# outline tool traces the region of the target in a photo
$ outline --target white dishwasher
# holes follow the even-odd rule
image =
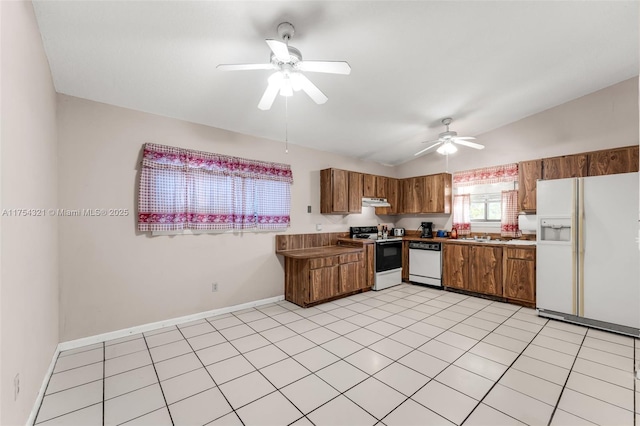
[[[416,283],[425,284],[433,286],[442,287],[442,272],[441,243],[437,242],[431,242],[413,241],[409,243],[409,280]]]

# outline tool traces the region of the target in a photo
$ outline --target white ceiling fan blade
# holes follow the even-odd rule
[[[275,69],[274,65],[270,63],[265,64],[221,64],[216,67],[217,69],[225,71],[231,71],[252,70],[266,70]]]
[[[476,149],[483,149],[485,148],[484,145],[478,144],[476,143],[463,140],[461,140],[458,138],[456,138],[453,142],[457,144],[465,146]]]
[[[257,107],[262,110],[269,110],[271,107],[280,89],[280,81],[275,82],[270,82],[261,99]]]
[[[302,90],[313,100],[318,104],[324,104],[328,100],[327,96],[310,81],[307,77],[302,74],[299,74],[298,80]]]
[[[426,148],[423,149],[415,154],[413,155],[416,156],[417,156],[439,145],[443,143],[440,141],[439,141],[435,143]]]
[[[351,73],[351,68],[347,62],[341,61],[302,61],[297,63],[296,68],[302,71],[327,73],[347,75]]]
[[[452,139],[457,140],[474,140],[477,138],[473,137],[469,136],[470,137],[459,137],[457,136]]]
[[[286,43],[279,41],[271,39],[265,39],[266,43],[267,43],[277,59],[281,62],[289,62],[291,58],[288,48]]]

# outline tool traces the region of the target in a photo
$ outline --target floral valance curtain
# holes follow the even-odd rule
[[[454,195],[453,198],[453,221],[452,225],[457,231],[458,235],[468,235],[471,233],[470,210],[470,194]]]
[[[453,186],[455,187],[476,185],[483,184],[492,184],[496,183],[517,181],[518,177],[518,167],[517,163],[513,163],[497,166],[457,172],[453,174]]]
[[[290,186],[293,181],[290,165],[252,160],[149,143],[144,145],[138,204],[138,230],[143,231],[168,231],[190,229],[206,230],[217,229],[284,229],[290,225]]]
[[[501,218],[501,236],[506,237],[517,237],[521,236],[518,224],[518,190],[512,190],[510,191],[502,191],[501,204],[502,211]]]

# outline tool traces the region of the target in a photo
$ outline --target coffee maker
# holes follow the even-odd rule
[[[421,222],[422,233],[421,234],[421,238],[433,238],[433,223],[431,222]]]

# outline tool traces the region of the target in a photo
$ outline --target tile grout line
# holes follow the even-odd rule
[[[220,386],[211,374],[200,358],[197,352],[196,352],[191,344],[181,331],[183,330],[178,330],[183,337],[191,349],[193,354],[194,354],[202,366],[202,367],[207,373],[220,393],[225,399],[227,403],[232,410],[231,412],[235,414],[242,424],[244,426],[244,423],[240,417],[237,413],[236,410],[230,402],[227,397],[224,393],[220,388]],[[230,413],[226,413],[210,421],[212,422],[216,420],[229,414]],[[216,331],[215,327],[209,321],[205,319]],[[202,393],[210,389],[207,389],[198,393]],[[184,400],[195,395],[190,396],[183,399]],[[226,339],[220,332],[221,336]],[[226,341],[229,343],[231,342]],[[215,346],[217,345],[212,345]],[[231,358],[226,358],[229,359]],[[212,365],[214,364],[209,364]]]
[[[582,341],[574,359],[564,384],[559,395],[554,407],[550,418],[547,425],[550,426],[553,419],[558,408],[559,403],[563,395],[572,372],[579,355],[580,351],[582,348],[588,332],[589,328],[588,328],[583,337]],[[577,416],[581,418],[583,417]],[[584,419],[588,421],[590,420]]]
[[[169,408],[163,388],[162,388],[160,379],[157,372],[149,346],[145,336],[143,333],[143,338],[151,359],[151,364],[153,367],[156,377],[158,381],[158,385],[161,391],[170,420],[172,425],[175,425],[172,416],[171,412]],[[147,413],[145,413],[140,416],[136,417],[137,418],[150,413],[157,410],[154,410]],[[134,420],[132,419],[128,419],[127,421]]]
[[[421,406],[443,418],[455,424],[455,422],[436,412],[425,406],[419,402],[411,398],[415,395],[426,386],[433,381],[435,381],[438,383],[464,395],[470,397],[469,395],[464,394],[464,393],[457,389],[455,389],[447,385],[436,380],[436,378],[440,373],[448,368],[453,365],[459,359],[468,353],[470,353],[470,350],[483,340],[479,339],[473,346],[466,350],[459,356],[454,360],[452,362],[444,361],[449,363],[449,365],[433,377],[429,378],[430,380],[414,392],[400,404],[384,416],[381,420],[381,421],[388,416],[394,411],[408,400],[410,399],[415,402]],[[428,341],[434,340],[439,336],[445,332],[448,331],[456,325],[460,324],[467,319],[479,312],[484,310],[487,307],[491,306],[493,304],[488,304],[490,305],[486,305],[481,309],[477,311],[473,314],[469,315],[463,320],[458,322],[432,338]],[[486,335],[493,333],[498,327],[502,325],[516,313],[521,309],[516,309],[518,310],[513,311],[511,315],[507,316],[501,323],[498,323],[496,327]],[[479,405],[481,401],[479,401],[477,405],[469,413],[465,418],[461,424],[462,426],[467,419],[475,410]],[[484,377],[462,367],[456,366],[457,367],[469,372],[470,373],[475,374],[481,377]],[[497,381],[495,381],[492,387],[486,392],[485,396],[489,393],[495,384],[497,384]],[[467,299],[463,299],[451,305],[452,307],[453,306]],[[444,308],[439,312],[440,312],[449,308],[451,306]],[[407,366],[407,368],[409,368],[414,371],[417,371],[412,368]],[[416,347],[413,351],[418,350]],[[438,341],[438,342],[446,344],[446,343]],[[399,363],[403,366],[405,364]],[[454,346],[457,349],[461,349]],[[469,336],[466,336],[462,335],[462,336],[467,337]],[[456,332],[451,331],[454,333]],[[455,333],[458,334],[460,333]],[[507,337],[509,336],[504,336]],[[472,339],[475,340],[477,339]],[[453,345],[448,345],[451,346]],[[484,358],[487,359],[489,358]],[[488,360],[491,361],[493,360]],[[386,368],[389,366],[385,367]]]
[[[367,326],[360,326],[355,323],[351,323],[348,318],[358,315],[363,315],[369,317],[374,321],[370,324],[374,324],[381,321],[399,328],[393,333],[403,330],[407,329],[413,325],[423,321],[428,318],[436,315],[441,312],[446,310],[463,302],[466,300],[471,300],[472,297],[464,294],[465,298],[455,301],[455,303],[445,302],[450,305],[445,308],[427,305],[439,309],[436,312],[428,314],[425,312],[417,311],[427,315],[423,319],[417,320],[412,317],[403,317],[408,319],[412,321],[412,323],[404,327],[398,327],[396,324],[385,321],[386,319],[390,317],[399,315],[401,313],[397,312],[389,311],[382,309],[380,305],[375,305],[364,303],[368,300],[375,300],[373,299],[381,300],[374,296],[367,296],[367,298],[354,301],[354,303],[362,304],[367,306],[367,310],[360,312],[356,311],[352,311],[354,314],[347,317],[341,317],[331,314],[331,311],[339,309],[346,309],[351,311],[348,307],[352,303],[345,305],[339,305],[325,311],[319,312],[314,315],[307,317],[300,315],[299,314],[300,318],[295,321],[290,321],[286,323],[282,323],[274,319],[270,314],[266,314],[258,309],[256,308],[250,308],[260,312],[267,316],[264,318],[254,319],[248,322],[237,316],[233,313],[227,314],[231,317],[235,317],[241,323],[236,325],[246,325],[255,332],[250,334],[263,337],[262,333],[276,327],[283,327],[287,329],[292,331],[295,335],[288,337],[300,336],[314,344],[309,348],[297,353],[293,355],[286,354],[287,356],[283,359],[267,365],[261,368],[265,368],[276,363],[284,361],[284,360],[293,358],[293,362],[301,363],[294,358],[294,357],[305,352],[312,350],[318,347],[326,351],[326,349],[321,346],[329,342],[339,338],[344,337],[362,346],[362,347],[353,353],[348,355],[344,357],[337,357],[336,361],[321,368],[322,369],[341,361],[345,361],[348,365],[356,368],[361,371],[358,367],[354,366],[345,359],[350,356],[361,351],[366,348],[382,356],[387,357],[384,353],[379,352],[370,347],[383,340],[388,339],[401,345],[407,345],[400,341],[396,340],[392,338],[388,335],[378,333],[372,329],[367,328]],[[501,323],[495,323],[491,320],[490,322],[495,324],[495,327],[491,330],[486,330],[482,328],[475,327],[475,326],[464,321],[469,321],[473,316],[483,311],[487,308],[493,306],[493,302],[483,306],[479,309],[477,309],[477,306],[473,307],[470,307],[462,305],[466,309],[473,310],[472,314],[466,313],[458,312],[454,310],[455,313],[466,316],[466,317],[461,320],[454,321],[446,317],[441,317],[455,323],[448,327],[449,328],[444,328],[442,332],[432,337],[427,336],[420,333],[416,333],[421,336],[428,339],[426,343],[437,338],[441,334],[447,331],[451,331],[452,328],[460,324],[465,324],[472,327],[477,328],[487,333],[480,339],[470,348],[452,362],[442,360],[448,364],[445,369],[452,365],[458,359],[471,351],[478,343],[483,342],[491,346],[494,346],[501,349],[509,351],[510,349],[503,348],[488,342],[484,342],[484,338],[490,334],[495,333],[506,338],[514,339],[507,335],[503,335],[495,331],[498,328],[511,318],[516,318],[515,315],[521,312],[521,308],[511,311],[509,316],[505,317]],[[345,335],[350,333],[341,334],[327,327],[333,323],[341,322],[339,321],[345,321],[358,327],[356,330],[352,330],[351,332],[355,331],[359,329],[364,329],[372,332],[381,337],[377,340],[369,345],[362,345],[361,343],[357,342]],[[387,366],[380,370],[372,374],[365,371],[364,373],[367,377],[363,380],[359,382],[347,389],[343,392],[341,392],[333,398],[318,407],[314,408],[310,413],[318,409],[324,405],[332,401],[337,398],[341,395],[343,395],[352,403],[363,410],[368,413],[368,411],[363,408],[359,405],[350,399],[344,394],[365,380],[372,378],[388,386],[395,391],[398,391],[394,387],[386,384],[376,377],[373,377],[377,374],[395,363],[399,363],[399,361],[391,358],[391,363]],[[208,319],[203,319],[204,321],[198,324],[202,324],[208,323],[211,327],[212,331],[192,336],[190,336],[188,340],[182,332],[182,328],[178,327],[170,327],[169,331],[178,330],[184,340],[187,340],[187,342],[190,346],[192,353],[196,352],[191,345],[189,341],[190,338],[194,338],[203,335],[214,332],[218,332],[225,340],[228,343],[235,348],[233,341],[247,336],[241,336],[236,339],[230,340],[223,335],[220,331],[225,329],[218,330]],[[336,333],[336,337],[327,341],[321,343],[317,343],[303,335],[303,334],[317,329],[327,330]],[[506,371],[501,375],[481,400],[482,401],[495,386],[499,380],[503,377],[506,372],[510,370],[515,362],[520,358],[525,350],[531,345],[538,346],[533,343],[533,340],[546,328],[550,321],[547,321],[542,327],[527,344],[523,350],[521,350],[515,360],[508,366]],[[305,332],[301,333],[298,332],[289,327],[293,322],[300,321],[302,320],[305,319],[313,323],[316,327],[310,330],[306,330]],[[264,319],[270,319],[274,320],[278,324],[273,327],[260,331],[259,331],[251,326],[251,323],[262,320]],[[436,300],[446,295],[447,295],[446,291],[441,294],[435,297],[427,298],[422,302],[417,302],[417,305],[410,307],[405,306],[396,304],[388,301],[382,300],[386,303],[390,303],[396,306],[403,308],[403,312],[410,309],[413,309],[418,306],[424,305],[430,301]],[[312,320],[308,318],[325,313],[331,316],[337,318],[330,323],[323,324],[319,324]],[[253,366],[253,364],[245,357],[245,353],[247,353],[258,350],[264,347],[272,345],[279,349],[277,343],[281,341],[287,339],[282,339],[277,342],[274,342],[268,339],[265,340],[269,343],[264,346],[257,347],[247,352],[240,352],[238,353]],[[104,380],[106,380],[105,374],[106,352],[106,343],[108,342],[103,342],[103,409],[104,414],[104,397],[105,397],[104,390],[105,385]],[[372,310],[376,309],[383,310],[390,315],[380,318],[368,315],[367,312]],[[308,377],[311,375],[314,375],[333,388],[334,387],[317,375],[317,371],[310,371],[311,374],[308,374],[303,377],[292,382],[282,387],[285,387],[298,381]],[[397,297],[394,301],[404,300],[410,300],[406,298],[419,294],[415,292],[411,293],[407,292],[403,292],[406,294],[401,297]],[[409,397],[405,399],[396,407],[388,413],[382,418],[384,418],[403,404],[409,399],[417,392],[425,386],[426,384],[419,389],[415,392]],[[415,348],[414,348],[409,352],[401,357],[407,356],[407,355],[416,351],[425,353],[417,349],[425,344],[422,344]],[[282,308],[287,310],[288,312],[297,313],[297,309],[291,309],[286,306],[282,306]],[[608,353],[613,355],[617,355],[616,353],[603,350],[595,348],[590,348],[597,351],[601,351],[604,353]],[[569,376],[573,371],[573,366],[577,360],[577,353],[574,358],[572,366],[569,370]],[[243,407],[273,393],[273,391],[261,397],[242,406]],[[582,342],[580,346],[581,349],[584,343],[587,336],[586,332],[582,337]],[[464,337],[470,337],[453,330],[452,333],[459,334]],[[551,420],[557,408],[558,402],[557,401],[552,414]],[[162,361],[166,361],[169,359],[173,359],[187,354],[182,354]],[[146,336],[142,335],[143,338],[145,338],[145,344],[147,345],[147,349],[150,353],[150,350],[146,341]],[[165,343],[161,345],[155,347],[159,347],[173,343],[177,343],[175,342],[171,342]],[[435,380],[440,383],[435,377],[429,379],[428,383]],[[212,347],[217,345],[212,345],[202,348],[198,349],[200,350]],[[294,421],[298,421],[303,418],[307,418],[308,421],[307,415],[303,415],[302,417]],[[517,318],[519,320],[524,322],[531,323],[525,319]],[[282,314],[286,314],[286,312],[277,312],[274,316]],[[293,404],[285,395],[285,397],[294,407],[299,408],[294,404]],[[471,415],[479,405],[479,403],[471,412],[469,415]],[[551,336],[545,336],[557,340],[562,340]],[[608,342],[608,341],[603,339],[599,339],[596,337],[592,337],[592,338]],[[159,384],[161,383],[157,374],[157,369],[156,371],[156,375]],[[244,374],[233,379],[229,381],[231,381],[246,375]],[[281,388],[274,386],[274,388],[282,393],[280,390]],[[634,391],[637,390],[635,380],[634,382]],[[200,364],[206,368],[198,356]],[[410,367],[404,366],[410,370],[417,371]],[[465,395],[465,393],[453,388],[451,388]],[[638,352],[633,344],[634,348],[634,354]],[[271,380],[264,378],[272,385]],[[152,364],[154,364],[154,371],[155,369],[155,363],[152,359]],[[253,370],[261,373],[260,369]],[[559,329],[557,330],[570,332],[570,331]],[[152,335],[159,335],[163,333],[156,333]],[[334,352],[328,351],[330,353],[335,356]],[[565,387],[568,380],[568,376],[566,381],[565,379]],[[451,346],[447,343],[441,342],[443,344]],[[166,403],[166,397],[165,399],[165,406],[169,407]],[[69,369],[61,373],[63,373],[73,369]],[[231,407],[234,412],[238,411]],[[495,306],[497,310],[501,307]],[[490,362],[494,360],[487,358]],[[462,367],[458,367],[466,370],[464,371],[469,371]],[[482,358],[486,358],[479,355],[476,355]],[[594,361],[592,362],[600,364],[599,362]],[[471,374],[478,374],[470,371]],[[464,421],[467,421],[468,416],[466,417]],[[536,322],[530,322],[533,324],[537,324]],[[131,355],[130,354],[121,355],[121,356]],[[547,361],[537,360],[541,362],[545,362]],[[514,389],[512,389],[516,392],[521,393]],[[192,324],[192,326],[196,326],[197,324]],[[538,377],[539,376],[531,375],[534,377]],[[400,394],[404,396],[404,395],[401,391]],[[429,293],[430,297],[433,293]],[[87,351],[82,351],[77,354],[84,352]],[[415,299],[410,301],[415,302]],[[79,368],[84,366],[74,367]],[[131,371],[136,369],[126,370]],[[594,379],[603,380],[596,378],[594,377]],[[476,340],[474,336],[472,339]],[[423,373],[418,372],[419,375]],[[523,372],[523,373],[530,374],[530,373]],[[186,374],[187,373],[183,373],[179,375]],[[48,382],[47,387],[50,386]],[[119,342],[121,343],[127,343],[126,342]],[[544,347],[541,348],[551,349]],[[449,387],[445,384],[442,385]],[[104,421],[104,415],[103,416],[103,423]],[[442,327],[436,326],[434,326],[440,328]],[[230,326],[225,328],[231,328]],[[520,329],[517,326],[516,329]],[[415,331],[409,330],[415,333]],[[217,362],[225,361],[221,360]],[[606,365],[605,363],[600,365]],[[562,390],[564,392],[564,386]],[[558,399],[560,399],[562,392],[560,396]],[[617,343],[615,342],[609,342],[612,343]],[[253,371],[252,372],[246,374],[251,374]],[[432,356],[434,355],[426,354]],[[302,365],[306,368],[307,370],[306,366]],[[373,417],[377,419],[374,415]],[[433,324],[429,324],[433,326]],[[120,374],[125,372],[121,372]],[[611,383],[615,385],[615,383]],[[69,413],[65,413],[64,415]],[[129,421],[134,419],[130,419]],[[634,402],[635,405],[635,399]]]
[[[102,370],[102,422],[102,426],[105,426],[105,394],[106,378],[105,374],[106,368],[106,346],[103,341],[102,344],[103,353]]]
[[[484,400],[498,384],[502,378],[522,355],[527,348],[531,345],[533,341],[539,334],[544,328],[548,322],[548,319],[540,329],[521,351],[518,354],[514,360],[508,365],[506,370],[502,373],[489,389],[478,402],[474,408],[469,413],[461,423],[462,426],[481,404],[482,404]],[[522,422],[522,421],[494,407],[490,406],[490,407],[499,412],[518,421]],[[518,312],[519,310],[513,312],[513,314],[508,317],[505,322]],[[518,391],[514,390],[519,393]]]
[[[362,409],[380,422],[399,407],[403,404],[433,380],[436,378],[432,378],[425,375],[425,377],[429,378],[429,380],[422,386],[414,392],[408,397],[406,398],[399,404],[383,417],[379,419],[363,407],[362,407],[346,395],[344,394],[370,378],[372,378],[380,382],[389,387],[403,396],[405,396],[405,394],[404,393],[399,391],[391,386],[381,381],[376,377],[374,377],[374,375],[387,368],[392,365],[397,363],[409,369],[414,371],[419,374],[423,375],[423,374],[412,368],[401,363],[400,364],[398,360],[392,360],[392,362],[391,363],[380,370],[373,374],[370,374],[361,369],[356,366],[355,366],[348,361],[345,360],[346,357],[339,357],[341,358],[337,361],[322,368],[325,368],[336,363],[340,361],[344,361],[348,364],[356,368],[364,373],[368,376],[367,378],[363,380],[358,382],[330,400],[325,402],[325,403],[311,411],[311,412],[315,411],[324,405],[328,404],[330,402],[334,399],[341,395],[342,395],[357,406]],[[478,310],[473,314],[467,315],[467,318],[464,319],[459,321],[455,324],[448,328],[443,330],[442,332],[433,337],[430,337],[428,341],[424,343],[426,344],[429,341],[434,340],[436,337],[445,332],[456,325],[460,324],[460,323],[476,313],[481,311],[485,308],[491,305],[492,304],[488,304],[488,305],[483,306],[483,308]],[[425,319],[438,313],[450,308],[452,306],[454,306],[469,298],[469,296],[459,300],[455,303],[450,304],[450,305],[445,308],[441,308],[436,312],[432,314],[431,314],[424,318]],[[370,346],[384,339],[384,338],[388,338],[388,336],[383,336],[383,339],[381,339],[375,342],[368,346],[362,345],[364,347],[351,354],[350,353],[347,357],[361,351],[366,348],[371,350],[387,358],[389,358],[387,356],[374,350],[370,348]],[[421,320],[415,320],[414,318],[414,323],[411,324],[404,327],[400,327],[398,331],[407,329],[411,326],[417,323],[423,321]],[[424,345],[419,345],[418,347],[414,348],[409,352],[402,357],[404,357],[416,351],[423,353],[417,348],[422,346]],[[510,318],[513,314],[519,311],[519,309],[517,309],[509,316],[505,318],[503,322]],[[333,387],[334,386],[327,382],[321,377],[316,375],[318,377],[322,380],[326,382],[329,386]],[[428,300],[428,301],[440,298],[443,295],[439,295],[439,296],[429,299]],[[413,294],[407,294],[409,295],[397,299],[404,299],[407,297],[411,296]],[[400,344],[404,344],[404,343],[393,340],[395,339],[390,339]],[[446,419],[445,417],[439,414],[434,412],[437,415]],[[424,337],[429,337],[423,335],[419,333],[413,332],[420,335]],[[468,350],[463,353],[460,357],[467,353],[469,351]],[[425,407],[429,411],[433,412],[433,410],[432,410],[427,407]],[[411,309],[413,308],[409,308],[405,307],[405,310]],[[344,335],[342,335],[342,337],[345,337],[351,340],[353,339],[350,339]],[[365,311],[361,313],[365,315],[366,315]],[[419,304],[423,304],[427,302],[421,302],[423,303],[419,303]],[[468,337],[469,336],[460,335],[464,337]],[[384,319],[380,319],[382,320],[377,320],[380,321],[384,321]],[[454,363],[449,363],[450,366]],[[406,318],[413,319],[413,318],[406,317]],[[498,326],[503,324],[499,323]],[[376,307],[372,307],[373,310]],[[359,344],[361,344],[358,342],[354,342]],[[426,354],[427,355],[431,356],[432,355]],[[391,302],[386,302],[389,303],[393,303]],[[428,306],[432,306],[434,305],[430,305]],[[443,360],[443,362],[447,362],[445,361]],[[422,404],[419,405],[421,405],[424,407]]]

